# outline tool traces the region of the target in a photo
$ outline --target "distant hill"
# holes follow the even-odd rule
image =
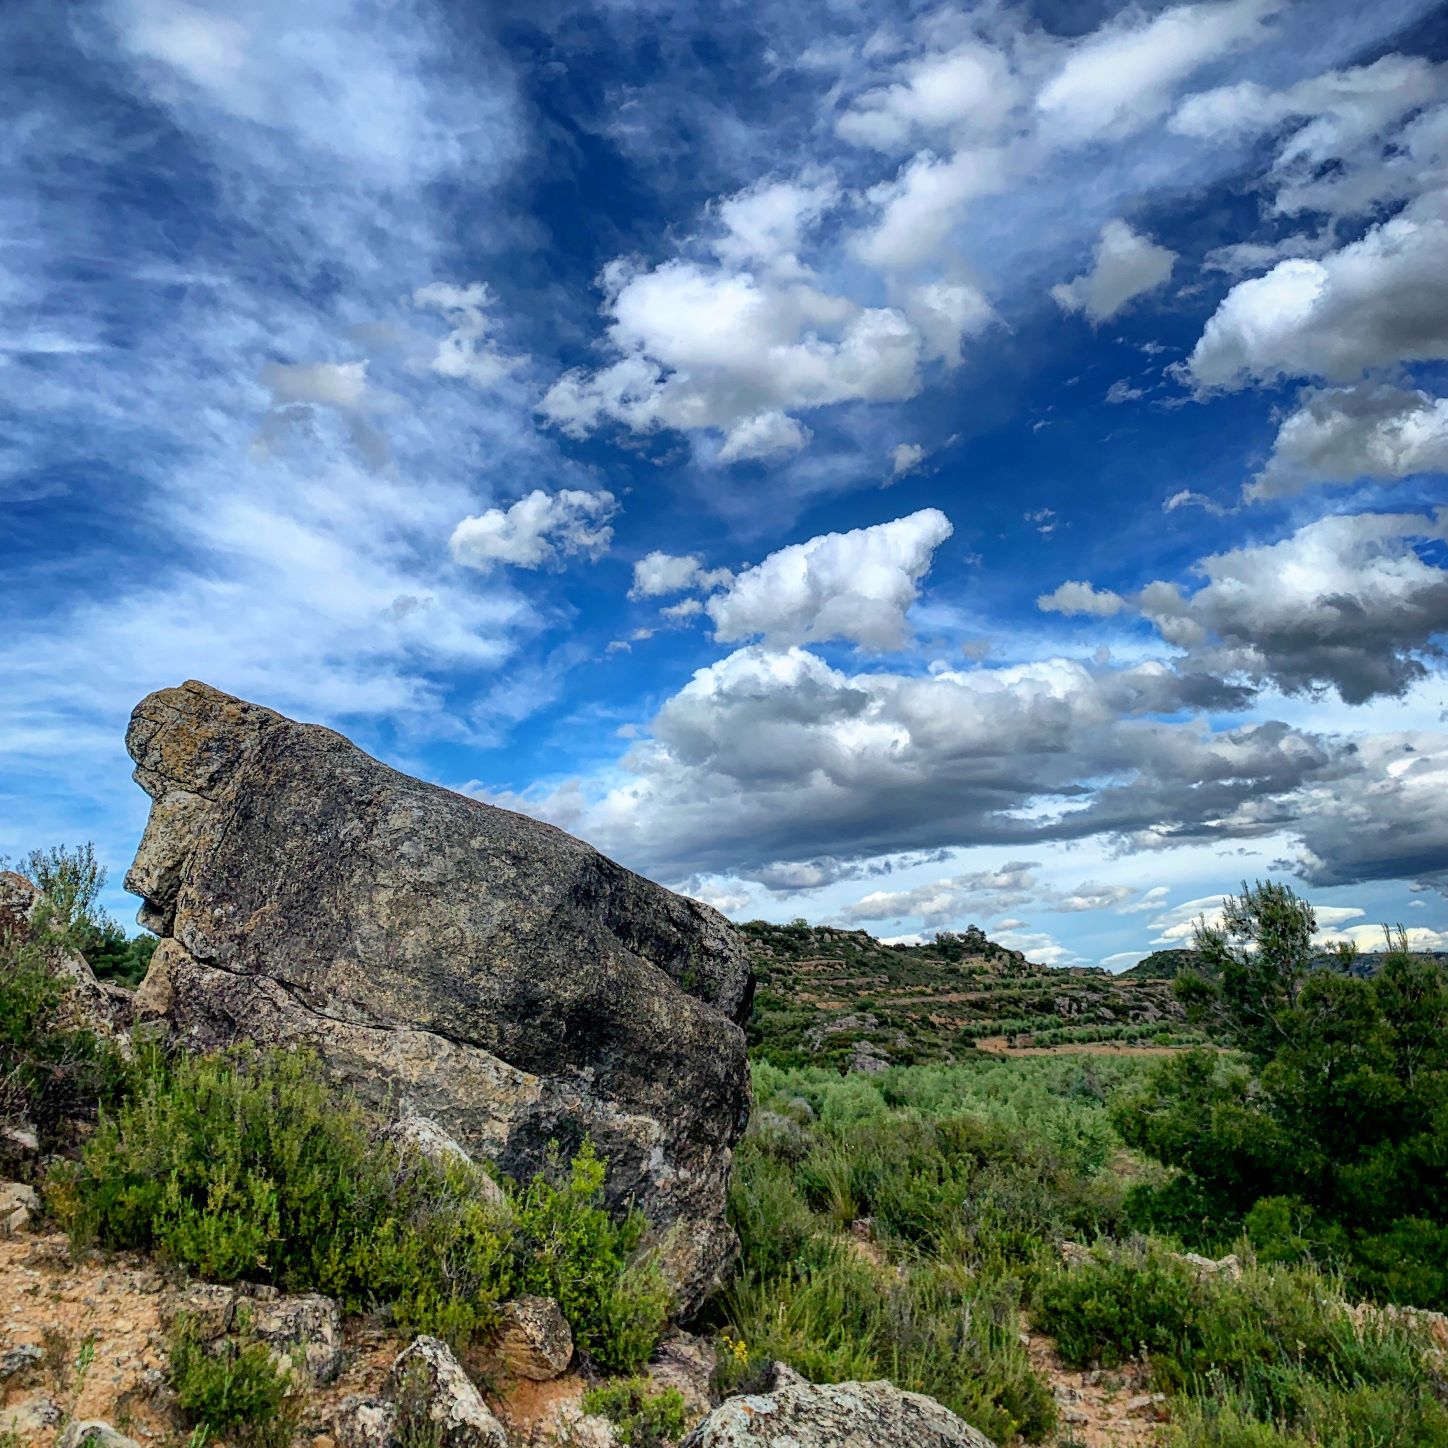
[[[1155,951],[1145,957],[1134,966],[1121,973],[1121,979],[1158,979],[1169,980],[1185,970],[1201,971],[1203,967],[1201,953],[1193,949],[1175,948]]]
[[[753,1054],[783,1065],[814,1064],[870,1071],[890,1065],[955,1059],[979,1049],[1017,1049],[1096,1044],[1183,1044],[1193,1039],[1166,977],[1114,975],[1098,967],[1047,967],[993,941],[976,927],[920,945],[889,945],[862,931],[813,926],[801,921],[780,925],[757,921],[741,926],[759,979],[749,1037]]]
[[[1200,952],[1193,949],[1178,948],[1159,950],[1147,956],[1135,966],[1122,973],[1120,979],[1136,979],[1171,980],[1184,971],[1196,971],[1210,976]],[[1384,951],[1362,952],[1355,957],[1348,969],[1350,974],[1366,978],[1375,974],[1385,956]],[[1330,953],[1324,953],[1314,957],[1312,964],[1318,969],[1341,969],[1340,957]],[[1448,952],[1414,952],[1415,958],[1429,960],[1448,967]]]

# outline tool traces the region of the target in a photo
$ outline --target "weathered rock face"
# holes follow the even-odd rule
[[[930,1397],[902,1391],[885,1381],[818,1386],[805,1382],[787,1383],[770,1393],[732,1397],[708,1416],[684,1441],[680,1448],[994,1448],[989,1439]]]
[[[136,1001],[142,1017],[163,1017],[194,1047],[244,1040],[309,1043],[336,1074],[377,1103],[433,1120],[466,1149],[522,1176],[539,1167],[551,1138],[570,1151],[588,1134],[609,1161],[609,1193],[614,1202],[635,1201],[668,1238],[668,1260],[686,1310],[700,1300],[735,1247],[722,1213],[731,1148],[748,1116],[748,1081],[742,1029],[753,987],[746,951],[723,916],[634,875],[558,829],[400,775],[339,736],[193,682],[148,696],[134,711],[126,743],[154,807],[126,885],[144,899],[138,919],[163,938]]]

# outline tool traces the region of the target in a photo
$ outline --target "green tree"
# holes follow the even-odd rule
[[[1267,883],[1228,901],[1220,928],[1199,927],[1197,944],[1213,974],[1186,978],[1179,987],[1195,1012],[1242,1052],[1236,1063],[1205,1051],[1165,1062],[1142,1088],[1117,1104],[1115,1118],[1126,1142],[1179,1171],[1167,1184],[1136,1189],[1131,1204],[1141,1222],[1216,1247],[1245,1227],[1263,1255],[1288,1260],[1310,1255],[1334,1261],[1360,1291],[1422,1306],[1448,1306],[1448,974],[1433,960],[1410,955],[1402,929],[1391,932],[1378,969],[1365,977],[1313,962],[1311,907],[1286,887]]]

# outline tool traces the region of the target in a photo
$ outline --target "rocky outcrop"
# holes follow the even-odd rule
[[[684,1441],[680,1448],[819,1448],[994,1448],[989,1439],[931,1398],[901,1390],[886,1381],[817,1385],[801,1382],[787,1383],[770,1393],[733,1397],[712,1412]]]
[[[748,1081],[742,1029],[753,986],[745,950],[718,913],[638,877],[556,828],[403,776],[372,759],[333,731],[297,722],[194,682],[148,696],[135,710],[126,741],[154,807],[126,885],[144,899],[139,920],[163,937],[136,1002],[142,1016],[166,1020],[189,1046],[207,1048],[242,1039],[311,1045],[334,1074],[392,1112],[426,1117],[468,1151],[524,1177],[541,1165],[550,1139],[571,1151],[588,1135],[608,1161],[612,1201],[636,1203],[672,1245],[666,1257],[684,1311],[702,1299],[735,1248],[722,1211],[731,1149],[748,1116]]]

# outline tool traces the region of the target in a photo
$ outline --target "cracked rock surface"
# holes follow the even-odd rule
[[[994,1448],[989,1439],[933,1399],[901,1390],[885,1381],[817,1385],[786,1380],[773,1393],[738,1396],[727,1400],[694,1429],[680,1448]]]
[[[407,777],[371,758],[340,735],[192,682],[151,694],[136,707],[126,739],[138,780],[154,804],[126,886],[144,900],[138,919],[163,938],[136,999],[139,1016],[164,1021],[193,1049],[244,1041],[312,1046],[335,1077],[394,1114],[425,1116],[470,1153],[524,1178],[541,1165],[550,1138],[571,1151],[588,1135],[609,1162],[609,1198],[639,1205],[656,1229],[684,1313],[700,1301],[736,1250],[723,1207],[731,1149],[748,1117],[749,1093],[743,1029],[754,984],[743,944],[723,916],[624,869],[559,829]]]

